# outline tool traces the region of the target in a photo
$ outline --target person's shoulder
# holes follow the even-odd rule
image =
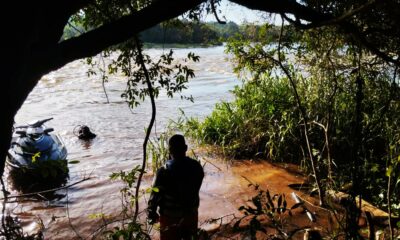
[[[188,161],[192,163],[195,163],[193,162],[198,163],[199,163],[199,161],[194,159],[190,157],[187,157],[186,155],[186,161]]]
[[[187,160],[191,165],[202,169],[202,167],[199,161],[191,158],[189,157],[187,157]]]

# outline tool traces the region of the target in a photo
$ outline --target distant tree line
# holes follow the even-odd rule
[[[151,28],[144,31],[140,34],[141,40],[146,43],[168,43],[191,44],[221,44],[219,33],[213,29],[207,24],[203,23],[186,22],[182,22],[174,21],[173,23],[159,24]]]
[[[205,23],[201,22],[187,22],[175,20],[165,23],[161,23],[140,33],[141,40],[146,43],[151,43],[160,44],[164,43],[171,44],[194,44],[215,45],[219,45],[226,41],[230,38],[240,36],[244,39],[257,42],[267,39],[271,42],[278,41],[280,30],[280,26],[268,25],[258,25],[250,23],[247,23],[239,25],[231,21],[225,24],[221,24],[217,22],[209,22]],[[86,31],[82,26],[76,25],[67,25],[64,31],[63,39],[67,39],[78,35],[81,33]],[[294,40],[298,38],[295,34],[294,28],[293,31],[287,30],[285,32],[292,32],[292,35],[288,34],[281,40],[286,41]],[[292,28],[289,25],[288,28]]]
[[[265,40],[266,39],[273,42],[278,41],[280,33],[280,26],[268,25],[259,25],[248,23],[239,25],[234,22],[228,22],[225,24],[221,24],[217,22],[198,23],[190,22],[175,22],[172,24],[159,24],[141,33],[141,38],[144,42],[151,43],[170,43],[193,44],[205,44],[209,45],[225,43],[230,38],[240,36],[245,39],[256,42]],[[293,28],[285,31],[293,34],[285,35],[285,39],[281,39],[284,41],[294,40],[298,39]]]
[[[209,22],[205,24],[213,30],[217,32],[219,36],[221,41],[226,42],[230,38],[235,37],[235,38],[239,37],[244,40],[249,40],[255,42],[265,41],[272,42],[278,42],[280,34],[280,26],[278,26],[267,24],[262,25],[250,23],[246,23],[239,25],[234,22],[228,22],[225,24],[221,24],[217,22]],[[296,32],[293,26],[286,26],[284,27],[286,35],[283,35],[282,41],[286,42],[289,41],[298,41],[300,36],[298,31]]]

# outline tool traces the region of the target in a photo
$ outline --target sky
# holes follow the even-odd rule
[[[221,20],[229,21],[233,21],[239,24],[246,22],[254,22],[263,23],[267,21],[266,14],[262,12],[258,11],[251,10],[244,7],[228,1],[226,0],[222,0],[220,4],[217,8],[218,16]],[[205,17],[204,21],[216,21],[216,20],[213,14],[210,14]],[[279,16],[275,16],[276,19],[272,19],[268,22],[275,22],[276,25],[281,23]]]

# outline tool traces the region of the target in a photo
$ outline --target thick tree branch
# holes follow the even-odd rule
[[[340,25],[340,24],[345,22],[346,21],[350,18],[363,11],[375,4],[377,0],[371,0],[366,3],[354,9],[348,11],[344,13],[340,16],[334,16],[330,14],[323,14],[325,15],[324,19],[325,18],[329,19],[325,21],[321,21],[313,22],[309,24],[300,24],[300,21],[294,21],[289,18],[285,15],[285,19],[292,23],[298,24],[302,29],[306,29],[317,28],[322,26],[333,25]]]
[[[310,22],[320,22],[329,20],[330,18],[329,16],[319,13],[311,8],[305,6],[298,3],[294,0],[271,0],[267,1],[253,0],[229,0],[235,3],[246,7],[253,10],[257,10],[272,13],[282,14],[282,13],[295,15],[298,18]]]
[[[396,66],[400,66],[400,59],[398,58],[396,59],[392,57],[386,53],[377,48],[373,43],[369,42],[365,36],[355,25],[345,22],[339,25],[345,32],[347,34],[356,42],[358,43],[375,55],[387,62],[395,64]]]
[[[378,1],[376,0],[371,0],[369,1],[363,5],[360,6],[354,9],[348,11],[341,15],[341,16],[333,18],[326,22],[322,22],[321,25],[327,25],[336,24],[348,19],[365,10],[370,7]]]
[[[218,17],[218,14],[216,10],[215,3],[216,5],[215,0],[211,0],[211,4],[210,2],[212,10],[212,11],[215,17],[215,19],[216,19],[218,23],[222,24],[226,24],[226,21],[219,20],[221,19]]]
[[[33,52],[32,58],[37,65],[31,67],[40,75],[42,75],[59,68],[72,61],[83,58],[96,55],[104,49],[127,40],[136,34],[163,21],[176,17],[204,2],[206,0],[160,0],[145,8],[135,13],[98,28],[82,35],[57,44],[51,45],[46,49],[38,49]],[[333,21],[334,17],[329,14],[322,14],[309,7],[300,4],[293,0],[272,0],[268,1],[248,0],[230,0],[251,9],[274,13],[294,14],[297,18],[308,21],[317,27],[321,26],[322,23],[337,24],[348,34],[354,39],[363,45],[372,52],[386,61],[394,63],[398,65],[398,61],[383,53],[377,48],[368,42],[362,35],[353,24],[347,22],[345,18],[338,22]],[[372,0],[365,5],[353,11],[358,12],[373,4],[376,0]],[[82,0],[84,4],[90,0]],[[52,64],[40,64],[44,62]]]
[[[205,0],[173,0],[165,1],[159,1],[133,14],[129,15],[84,34],[52,46],[46,49],[40,49],[33,54],[32,59],[38,59],[37,64],[33,69],[37,69],[41,74],[45,74],[51,71],[59,68],[72,61],[79,59],[96,55],[106,48],[125,41],[142,31],[164,21],[178,16],[195,7]],[[51,64],[46,65],[40,64],[44,62]]]

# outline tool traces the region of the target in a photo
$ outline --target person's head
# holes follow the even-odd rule
[[[78,138],[84,140],[88,140],[92,139],[96,137],[96,134],[92,133],[88,126],[82,125],[84,126],[81,126],[78,132]]]
[[[185,142],[184,136],[178,134],[174,134],[169,140],[169,151],[171,155],[171,157],[175,159],[178,158],[184,157],[186,156],[187,146]]]

